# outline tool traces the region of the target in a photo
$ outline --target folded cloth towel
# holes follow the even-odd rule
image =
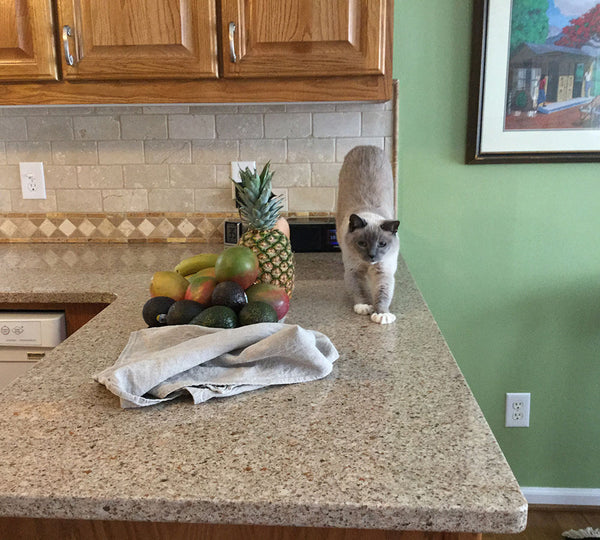
[[[276,323],[260,323],[233,329],[216,329],[195,325],[182,325],[143,329],[132,333],[126,346],[113,366],[94,375],[93,378],[119,397],[123,409],[151,405],[174,399],[187,391],[196,403],[201,403],[215,397],[225,397],[267,386],[311,381],[325,377],[331,372],[333,363],[339,356],[337,350],[324,334],[295,325]]]

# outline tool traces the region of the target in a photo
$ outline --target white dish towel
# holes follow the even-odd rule
[[[225,397],[269,386],[311,381],[328,376],[339,354],[327,336],[317,331],[305,329],[299,326],[279,323],[260,323],[232,329],[216,329],[195,325],[182,325],[143,329],[132,333],[126,346],[113,366],[95,374],[93,378],[119,397],[123,408],[143,407],[174,399],[186,392],[190,394],[196,404],[217,397]]]

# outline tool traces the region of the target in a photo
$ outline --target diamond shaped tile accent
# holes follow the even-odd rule
[[[138,225],[137,229],[145,235],[143,236],[148,236],[152,233],[155,228],[155,227],[149,220],[145,219]]]
[[[79,262],[79,258],[76,253],[75,254],[72,250],[68,250],[67,252],[63,254],[62,259],[62,260],[72,268]]]
[[[158,225],[156,228],[154,232],[159,234],[157,235],[161,236],[165,236],[165,237],[171,234],[171,233],[175,228],[167,219],[163,219]]]
[[[177,228],[183,235],[187,237],[188,236],[194,231],[195,227],[189,222],[187,218],[184,218],[181,222],[177,227]]]
[[[68,237],[72,235],[75,230],[77,230],[75,226],[70,220],[66,219],[59,225],[58,229]]]
[[[39,229],[45,236],[50,237],[57,229],[57,228],[50,220],[46,219],[45,219],[39,227]]]
[[[11,220],[5,219],[0,226],[0,231],[4,234],[9,237],[12,237],[17,230],[18,228]]]
[[[214,225],[207,219],[203,219],[200,223],[198,227],[198,228],[202,234],[205,238],[210,238],[210,237],[215,229]]]
[[[86,217],[81,223],[78,227],[78,228],[82,233],[84,236],[88,237],[95,231],[95,227]]]
[[[110,236],[111,234],[115,229],[114,225],[107,219],[106,218],[101,221],[97,228],[99,232],[105,236]]]
[[[125,220],[121,222],[117,228],[125,237],[129,237],[136,228],[128,219],[125,219]]]

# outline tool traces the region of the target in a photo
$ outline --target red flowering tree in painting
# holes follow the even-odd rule
[[[555,42],[555,45],[580,48],[591,40],[600,41],[600,3],[579,17],[570,21],[570,25],[563,28],[562,32],[563,36]]]

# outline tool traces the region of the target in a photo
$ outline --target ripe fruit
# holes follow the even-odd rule
[[[215,277],[215,267],[211,266],[198,271],[190,276],[185,276],[189,279],[192,277],[203,277],[201,276]]]
[[[243,288],[237,283],[233,281],[224,281],[216,285],[211,297],[211,303],[214,305],[220,305],[229,307],[237,312],[244,306],[247,304],[247,297]]]
[[[239,244],[251,248],[258,258],[260,267],[258,280],[285,288],[287,293],[291,298],[294,282],[294,261],[290,242],[286,234],[277,228],[277,224],[283,204],[280,197],[273,195],[271,178],[273,174],[269,169],[271,163],[267,163],[259,174],[256,170],[252,171],[248,168],[240,171],[240,182],[234,183],[237,197],[240,202],[240,216],[247,230],[240,239]]]
[[[250,302],[242,308],[239,314],[239,321],[240,325],[246,325],[264,322],[277,322],[278,320],[277,314],[274,308],[265,302],[256,301],[254,302]]]
[[[166,317],[169,310],[175,302],[173,299],[165,296],[155,296],[146,301],[143,307],[142,314],[144,320],[149,327],[155,327],[167,325]]]
[[[258,276],[259,266],[258,260],[252,250],[243,246],[235,246],[223,251],[219,256],[215,264],[215,275],[218,282],[229,281],[233,281],[237,283],[244,289],[252,285]]]
[[[173,303],[169,309],[166,316],[166,324],[171,325],[179,325],[188,323],[205,308],[204,306],[196,301],[183,299]]]
[[[184,298],[185,293],[188,286],[188,281],[181,275],[173,271],[157,271],[152,275],[150,286],[150,294],[152,297],[161,296],[165,296],[171,298],[176,301]]]
[[[246,292],[248,298],[248,302],[257,301],[265,302],[271,305],[275,310],[280,321],[285,316],[289,309],[290,301],[286,291],[282,288],[266,283],[257,283],[248,288]]]
[[[214,278],[206,276],[192,277],[189,282],[186,290],[185,295],[185,300],[193,300],[205,306],[211,305],[211,296],[217,283]]]
[[[204,268],[214,266],[216,260],[219,255],[212,253],[203,253],[181,260],[173,270],[184,276],[192,275],[193,274]]]
[[[238,318],[235,312],[231,308],[224,306],[211,306],[204,310],[190,321],[190,324],[194,324],[204,326],[216,328],[234,328],[238,326]]]

